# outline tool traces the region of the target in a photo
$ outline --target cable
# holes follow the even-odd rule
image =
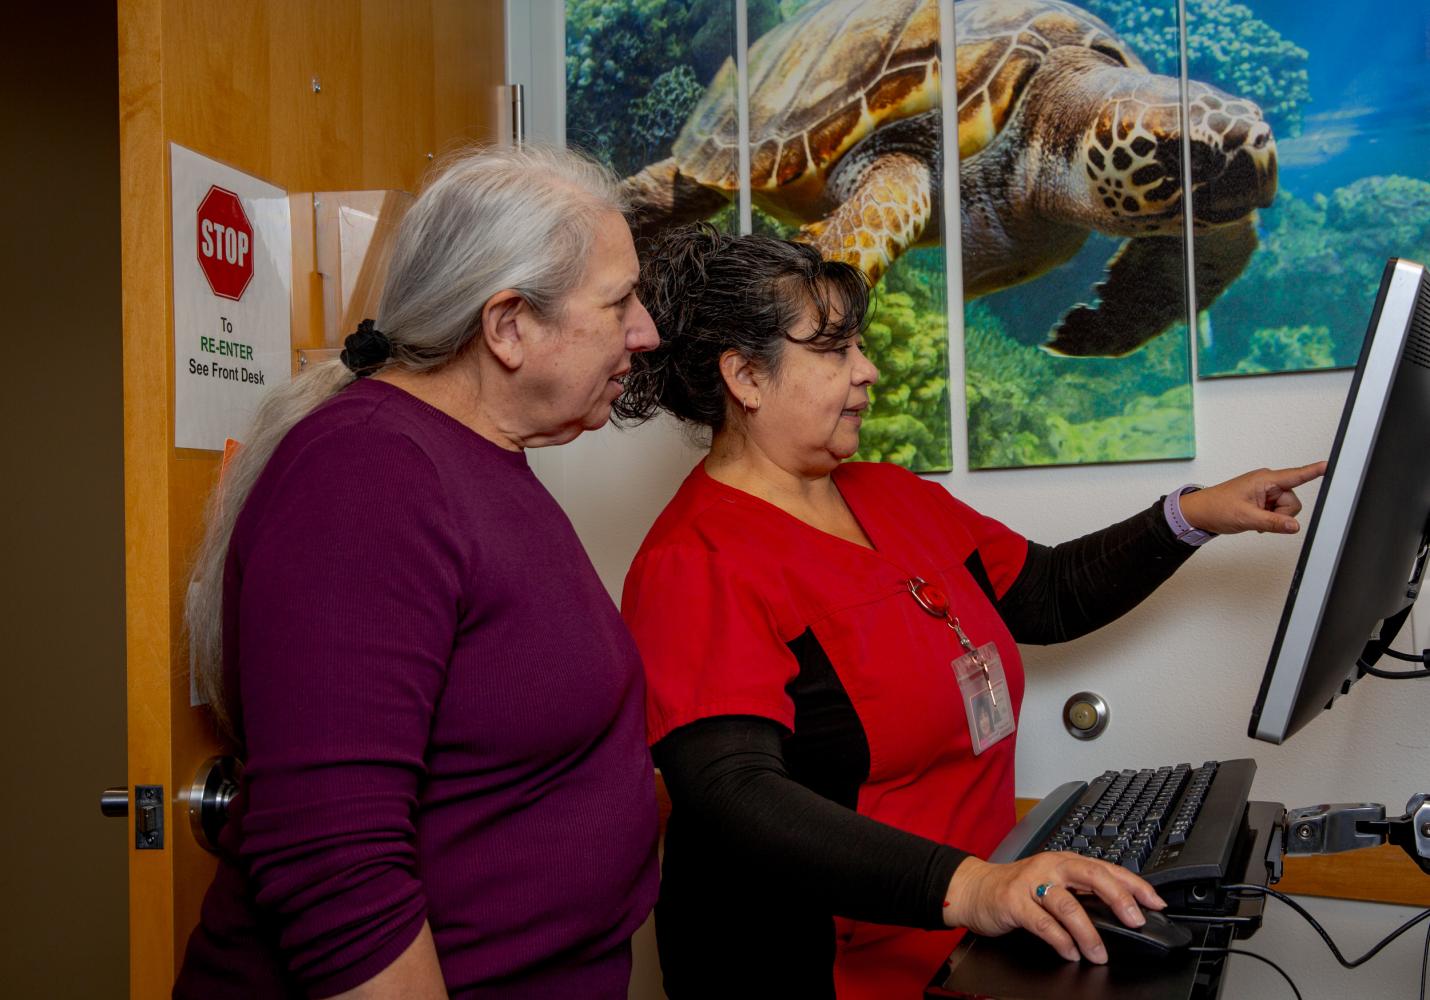
[[[1323,940],[1342,967],[1353,970],[1368,961],[1406,931],[1430,916],[1430,909],[1423,910],[1410,918],[1357,959],[1347,960],[1326,931],[1306,909],[1289,896],[1277,890],[1255,884],[1229,884],[1222,887],[1229,892],[1253,892],[1271,896],[1281,901],[1305,919]]]
[[[1380,678],[1394,680],[1430,677],[1430,649],[1426,649],[1419,655],[1402,653],[1389,647],[1411,614],[1412,603],[1383,622],[1378,635],[1368,642],[1356,664],[1363,673]],[[1407,671],[1385,671],[1372,665],[1383,654],[1403,661],[1416,662],[1426,665],[1427,669]]]
[[[1296,999],[1303,1000],[1298,988],[1287,972],[1280,966],[1270,959],[1262,955],[1248,951],[1230,948],[1192,947],[1188,951],[1204,953],[1214,953],[1230,955],[1240,955],[1253,958],[1263,962],[1278,972],[1287,983]]]
[[[1386,671],[1366,663],[1363,658],[1357,661],[1357,666],[1363,673],[1380,678],[1392,680],[1405,679],[1415,679],[1430,677],[1430,665],[1426,669],[1403,671]],[[1418,662],[1418,658],[1402,655],[1398,658],[1410,659]]]
[[[1425,1000],[1426,992],[1426,981],[1427,963],[1430,962],[1430,926],[1427,926],[1427,931],[1425,944],[1422,956],[1422,962],[1420,988],[1420,1000]]]
[[[1378,668],[1361,665],[1365,673],[1378,678],[1390,680],[1409,679],[1416,679],[1430,677],[1430,669],[1405,671],[1388,671]]]

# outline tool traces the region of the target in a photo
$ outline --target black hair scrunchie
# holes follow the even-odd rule
[[[356,331],[345,339],[340,359],[344,365],[358,377],[370,376],[390,358],[392,351],[392,344],[387,336],[375,328],[374,321],[370,319],[364,319],[359,325]]]

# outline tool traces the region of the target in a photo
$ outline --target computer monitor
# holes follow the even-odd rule
[[[1368,330],[1310,522],[1251,719],[1249,736],[1278,744],[1305,726],[1365,672],[1360,663],[1373,666],[1394,638],[1418,592],[1426,568],[1427,534],[1430,530],[1430,281],[1423,266],[1393,257],[1385,268]]]

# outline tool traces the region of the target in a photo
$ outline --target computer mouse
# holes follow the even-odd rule
[[[1192,931],[1182,924],[1174,922],[1158,911],[1142,909],[1146,924],[1136,928],[1125,925],[1104,901],[1094,896],[1080,896],[1078,900],[1089,917],[1107,949],[1109,963],[1127,960],[1163,958],[1190,945],[1193,938]]]

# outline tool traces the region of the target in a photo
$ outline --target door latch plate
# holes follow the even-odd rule
[[[162,785],[136,785],[135,790],[135,807],[134,811],[135,827],[135,850],[162,850],[164,846],[164,794]]]

